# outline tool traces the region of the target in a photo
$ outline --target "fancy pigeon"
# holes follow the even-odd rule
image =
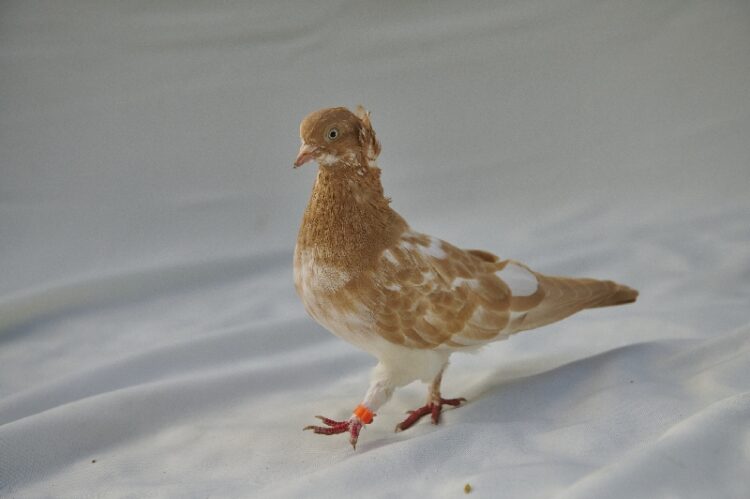
[[[521,331],[537,328],[561,320],[581,310],[635,302],[638,291],[612,281],[542,275],[516,260],[501,259],[488,251],[461,249],[443,240],[415,231],[390,205],[390,198],[385,198],[376,161],[381,149],[367,112],[360,105],[354,113],[343,107],[323,109],[307,115],[300,124],[301,145],[294,168],[315,159],[320,167],[300,228],[294,256],[294,284],[308,314],[334,334],[377,358],[368,390],[349,418],[340,422],[317,415],[323,425],[304,428],[323,435],[346,433],[355,449],[361,429],[372,422],[376,412],[389,400],[395,389],[417,380],[428,383],[427,404],[413,411],[395,430],[406,430],[426,414],[437,425],[443,405],[459,406],[464,398],[443,398],[439,387],[451,353],[472,351]]]

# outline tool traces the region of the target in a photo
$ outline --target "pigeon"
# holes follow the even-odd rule
[[[427,414],[438,425],[443,406],[460,406],[465,398],[442,398],[441,381],[452,352],[470,352],[514,334],[556,322],[582,310],[635,302],[638,291],[609,280],[549,276],[534,271],[519,261],[501,258],[487,251],[460,248],[438,238],[417,232],[393,209],[384,193],[376,160],[381,150],[367,111],[360,105],[354,113],[344,107],[321,109],[306,116],[300,124],[301,147],[294,163],[295,169],[314,159],[320,167],[298,234],[294,256],[294,284],[308,314],[331,333],[376,357],[378,362],[372,372],[369,388],[348,419],[340,421],[316,415],[323,425],[304,428],[322,436],[347,433],[354,449],[362,429],[373,422],[376,412],[390,399],[395,389],[419,380],[428,384],[426,404],[414,410],[396,427],[396,431],[406,430]]]

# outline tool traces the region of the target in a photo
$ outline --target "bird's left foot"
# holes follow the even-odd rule
[[[431,413],[432,424],[438,425],[443,405],[458,406],[467,399],[463,398],[446,399],[439,397],[420,408],[408,412],[409,416],[403,421],[397,425],[395,431],[398,432],[408,429],[424,416]]]
[[[348,432],[350,435],[350,443],[356,450],[356,445],[360,432],[364,425],[356,416],[344,421],[337,421],[321,416],[316,416],[316,418],[320,419],[325,426],[321,426],[309,425],[302,430],[312,430],[315,434],[331,435]]]

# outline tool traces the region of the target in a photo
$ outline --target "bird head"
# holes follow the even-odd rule
[[[295,169],[311,160],[315,160],[322,166],[342,165],[357,166],[368,166],[368,163],[376,159],[380,151],[380,146],[370,123],[369,114],[362,106],[358,106],[355,114],[343,107],[328,108],[312,112],[303,119],[300,125],[300,135],[302,144],[294,164]]]

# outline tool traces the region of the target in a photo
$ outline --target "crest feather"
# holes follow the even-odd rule
[[[359,141],[361,145],[366,153],[368,161],[375,161],[379,154],[380,154],[381,148],[379,141],[378,141],[370,120],[370,114],[363,106],[358,105],[354,114],[355,114],[361,123],[359,130]]]

